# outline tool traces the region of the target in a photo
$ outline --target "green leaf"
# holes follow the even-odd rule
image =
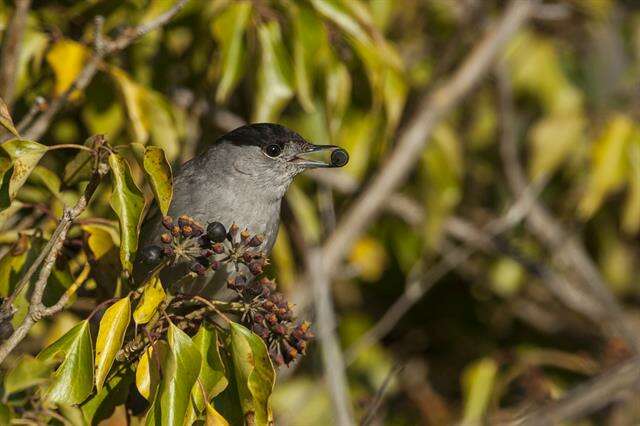
[[[40,160],[48,148],[45,146],[33,141],[21,139],[11,139],[1,145],[4,150],[10,157],[13,163],[11,176],[8,181],[4,176],[0,190],[0,209],[7,208]],[[8,174],[7,163],[6,159],[0,161],[0,173]]]
[[[124,158],[114,153],[109,155],[109,163],[111,167],[112,182],[113,186],[112,195],[110,202],[112,208],[119,218],[121,243],[120,246],[120,258],[123,268],[128,271],[131,271],[133,257],[137,248],[139,226],[144,204],[144,200],[141,192],[133,180],[129,166]]]
[[[300,103],[307,112],[313,112],[315,109],[313,98],[313,86],[315,74],[315,69],[318,63],[318,60],[327,44],[327,34],[321,22],[313,11],[305,7],[291,7],[292,18],[294,33],[293,32],[294,42],[294,75],[297,95]]]
[[[133,81],[125,72],[118,68],[113,66],[109,68],[110,74],[115,80],[119,88],[125,103],[128,116],[134,138],[134,142],[145,143],[149,140],[149,133],[146,125],[144,121],[145,115],[141,104],[141,100],[144,96],[144,88]]]
[[[255,107],[253,117],[253,122],[273,122],[277,120],[282,110],[293,95],[291,66],[283,44],[280,27],[277,21],[272,21],[258,27],[258,33],[261,49],[261,61],[257,73],[257,89],[254,103]]]
[[[32,172],[30,176],[29,180],[45,187],[50,191],[52,195],[59,199],[61,198],[60,187],[61,189],[61,181],[57,174],[51,170],[42,166],[36,166]]]
[[[134,378],[134,371],[129,367],[123,367],[114,374],[107,380],[102,389],[88,399],[81,407],[82,412],[87,422],[92,425],[97,425],[101,421],[110,417],[117,406],[124,404],[127,400],[129,394],[129,390]]]
[[[102,387],[112,365],[116,355],[120,349],[124,341],[125,333],[130,321],[131,311],[131,306],[129,297],[124,297],[108,308],[101,319],[96,344],[96,358],[95,362],[96,368],[95,379],[97,391],[101,391]]]
[[[157,341],[153,346],[149,346],[141,356],[136,369],[136,386],[140,394],[149,401],[153,401],[161,378],[159,367],[164,364],[169,352],[168,344],[164,341]]]
[[[275,372],[269,356],[267,348],[263,340],[254,333],[237,323],[231,323],[231,348],[235,373],[235,379],[245,420],[249,424],[251,418],[256,425],[265,425],[273,421],[273,417],[269,401],[275,384]]]
[[[466,368],[463,374],[464,409],[463,424],[481,424],[489,403],[496,378],[498,368],[496,362],[489,358],[483,358]]]
[[[36,358],[43,361],[54,359],[61,354],[65,356],[64,360],[53,375],[51,382],[44,394],[45,399],[56,403],[79,404],[90,394],[93,387],[93,356],[89,322],[85,320],[75,326],[59,339],[40,353]]]
[[[4,390],[6,395],[16,393],[45,382],[48,378],[51,371],[51,364],[28,355],[23,355],[14,367],[8,371],[4,379]]]
[[[1,97],[0,99],[0,125],[5,128],[14,135],[19,138],[20,136],[18,132],[14,126],[13,121],[10,114],[7,106]]]
[[[236,1],[226,8],[220,15],[216,17],[212,24],[211,29],[213,36],[220,46],[221,66],[221,77],[216,92],[216,102],[221,103],[225,103],[237,85],[244,71],[243,62],[244,56],[246,49],[244,41],[244,36],[251,12],[252,5],[250,1]]]
[[[347,66],[333,57],[328,63],[325,78],[327,115],[329,120],[330,128],[332,137],[336,135],[341,126],[342,120],[350,101],[352,82]]]
[[[165,299],[166,294],[160,280],[156,275],[147,282],[143,291],[142,297],[134,312],[133,317],[136,324],[145,324],[151,320],[156,313],[158,308]]]
[[[188,335],[174,325],[170,323],[168,334],[168,339],[170,350],[168,355],[162,366],[162,379],[159,390],[152,405],[149,410],[146,421],[146,425],[161,425],[182,426],[189,407],[191,391],[198,377],[201,361],[201,357],[197,347]]]
[[[369,37],[366,32],[359,23],[349,12],[344,6],[344,3],[338,0],[311,0],[311,3],[316,10],[327,18],[332,21],[346,32],[356,39],[362,41],[369,41]]]
[[[143,163],[144,169],[148,176],[158,205],[163,215],[167,215],[173,194],[172,179],[172,172],[169,164],[162,149],[157,147],[147,147],[144,153]]]
[[[220,356],[218,345],[218,337],[215,329],[203,324],[193,338],[193,340],[199,351],[202,358],[198,379],[192,390],[192,403],[189,410],[189,417],[192,421],[196,419],[196,414],[205,411],[205,405],[213,398],[222,392],[228,386],[228,381],[225,375],[225,367]]]

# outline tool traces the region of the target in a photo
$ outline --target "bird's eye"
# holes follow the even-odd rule
[[[265,150],[266,155],[272,158],[277,157],[281,154],[282,150],[282,149],[279,145],[275,144],[271,144],[266,147]]]

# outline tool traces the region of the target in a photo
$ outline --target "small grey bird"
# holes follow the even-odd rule
[[[262,234],[265,239],[261,248],[268,254],[275,243],[280,220],[281,202],[294,177],[308,168],[343,167],[348,161],[348,154],[341,148],[330,145],[315,145],[308,142],[297,133],[278,124],[260,123],[243,126],[224,135],[199,155],[185,163],[174,175],[174,193],[168,215],[174,217],[188,215],[206,227],[208,223],[216,221],[221,223],[228,229],[233,223],[246,228],[253,234]],[[138,255],[134,263],[133,277],[135,285],[139,285],[147,279],[152,268],[143,261],[140,249],[158,243],[164,230],[161,223],[161,214],[157,208],[152,208],[141,228]],[[179,264],[162,270],[160,277],[165,287],[188,274],[186,264]],[[207,292],[219,292],[226,279],[226,273],[217,271],[211,288]],[[207,276],[199,279],[209,283],[214,276],[212,272]]]

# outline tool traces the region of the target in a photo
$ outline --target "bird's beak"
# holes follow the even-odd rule
[[[331,145],[310,145],[304,152],[294,155],[289,161],[306,168],[331,168],[342,167],[347,164],[349,157],[348,153],[343,149],[339,147]]]

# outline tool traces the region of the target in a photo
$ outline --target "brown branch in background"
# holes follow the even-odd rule
[[[549,291],[567,306],[584,315],[598,325],[605,315],[602,305],[589,294],[587,294],[575,283],[566,279],[563,275],[557,273],[542,262],[536,262],[503,240],[499,240],[496,236],[490,234],[460,218],[451,218],[445,225],[447,234],[479,250],[503,253],[520,264],[526,270],[533,275],[541,279],[541,281]]]
[[[68,232],[75,219],[84,211],[103,177],[108,171],[108,167],[100,159],[99,152],[96,157],[96,162],[92,176],[84,192],[73,207],[64,209],[62,216],[52,237],[43,251],[44,258],[37,279],[34,284],[28,312],[24,320],[16,329],[11,336],[0,345],[0,364],[2,364],[11,351],[24,339],[33,325],[45,317],[53,315],[63,308],[69,296],[66,292],[57,303],[50,307],[46,307],[43,303],[43,298],[49,277],[52,271],[57,257],[66,238]],[[17,286],[9,300],[9,305],[17,293],[24,290],[20,287]],[[12,308],[5,303],[1,308],[8,311]]]
[[[625,321],[623,309],[610,291],[610,287],[604,280],[584,247],[574,235],[569,235],[559,221],[555,219],[543,204],[538,199],[528,213],[526,223],[533,234],[545,244],[553,255],[564,267],[573,271],[582,278],[585,287],[583,291],[590,292],[594,298],[600,302],[606,315],[604,319],[607,323],[619,336],[623,337],[632,350],[636,353],[640,352],[640,341]],[[508,184],[516,197],[527,188],[527,178],[518,153],[511,85],[504,63],[499,63],[497,69],[498,86],[500,102],[502,134],[500,138],[500,152]]]
[[[16,0],[14,13],[9,22],[0,54],[0,96],[5,102],[10,110],[14,100],[15,84],[17,76],[18,59],[27,22],[28,13],[31,5],[31,0]]]
[[[556,425],[569,420],[577,420],[598,411],[617,399],[621,398],[625,391],[637,392],[637,387],[640,383],[640,357],[635,357],[573,389],[569,393],[559,400],[550,404],[541,407],[518,419],[514,419],[511,424],[536,426],[541,425]]]
[[[346,373],[346,368],[338,337],[336,333],[337,323],[331,295],[331,285],[330,276],[323,264],[323,259],[319,249],[314,248],[307,254],[307,264],[308,279],[311,283],[314,298],[316,318],[315,323],[317,328],[324,369],[324,375],[328,386],[334,412],[335,424],[339,426],[355,425],[353,417]]]
[[[454,249],[448,251],[441,261],[427,271],[423,271],[424,265],[420,260],[408,276],[404,292],[391,306],[379,320],[348,349],[346,357],[349,364],[353,362],[361,352],[373,345],[393,329],[397,323],[424,295],[439,280],[447,273],[467,260],[476,249],[466,245],[462,245]],[[533,203],[540,188],[528,188],[514,204],[501,216],[485,225],[483,232],[493,236],[503,233],[517,225],[527,214]]]
[[[379,172],[342,218],[337,227],[323,247],[324,260],[327,271],[336,271],[338,265],[356,240],[377,216],[384,205],[388,202],[388,198],[406,179],[418,160],[432,133],[445,115],[463,99],[489,71],[496,57],[506,43],[528,20],[538,4],[537,0],[514,0],[509,5],[504,15],[491,31],[471,53],[449,81],[422,99],[417,110],[397,139],[396,147],[391,153],[387,161],[380,167]]]
[[[107,40],[102,33],[102,22],[101,17],[96,17],[96,28],[94,40],[94,51],[91,57],[82,70],[67,90],[61,95],[53,100],[45,111],[25,129],[23,136],[28,139],[37,140],[47,131],[54,117],[67,102],[71,94],[78,90],[82,91],[89,85],[105,58],[126,48],[142,36],[168,23],[184,6],[188,0],[180,0],[164,13],[149,21],[132,28],[126,29],[114,40]]]

